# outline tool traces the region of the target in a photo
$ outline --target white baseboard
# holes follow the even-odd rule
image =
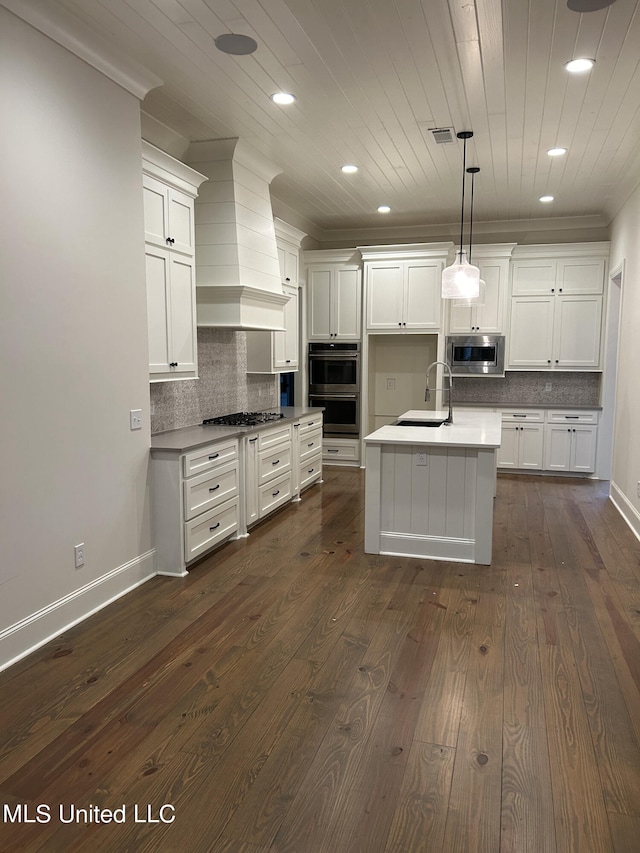
[[[640,540],[640,514],[638,511],[615,483],[611,480],[610,489],[610,499],[620,514],[637,538]]]
[[[106,574],[56,601],[0,632],[0,672],[65,631],[82,621],[145,582],[155,575],[155,548],[112,570]]]

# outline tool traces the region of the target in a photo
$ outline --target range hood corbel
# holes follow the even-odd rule
[[[186,160],[210,179],[201,187],[195,206],[195,233],[197,280],[197,325],[242,330],[263,330],[276,331],[284,329],[284,306],[289,298],[283,293],[269,189],[270,182],[281,170],[240,138],[191,143]]]

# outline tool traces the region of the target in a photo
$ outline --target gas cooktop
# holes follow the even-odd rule
[[[239,412],[237,413],[206,419],[203,420],[203,425],[251,426],[278,420],[284,417],[284,414],[273,412]]]

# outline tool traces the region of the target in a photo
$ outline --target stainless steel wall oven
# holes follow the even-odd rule
[[[337,342],[325,343],[311,342],[309,346],[308,356],[309,388],[309,405],[324,407],[324,434],[346,437],[358,437],[360,429],[360,343]]]

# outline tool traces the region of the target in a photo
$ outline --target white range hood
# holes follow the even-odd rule
[[[195,229],[197,284],[197,326],[218,327],[242,330],[284,330],[284,306],[289,298],[283,294],[269,189],[270,182],[281,170],[240,138],[191,143],[188,150],[186,161],[209,179],[201,188],[195,204]]]

